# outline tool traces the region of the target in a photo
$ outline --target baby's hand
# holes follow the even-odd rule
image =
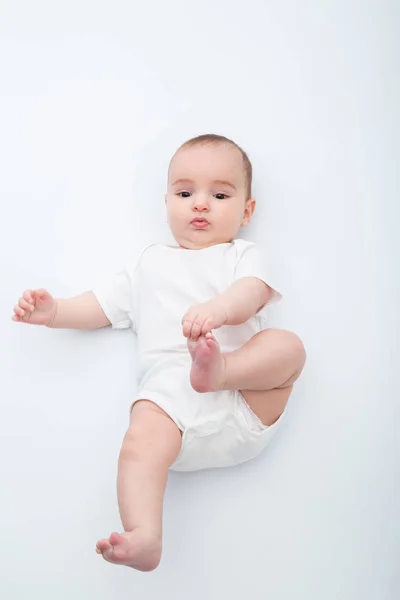
[[[14,314],[11,319],[17,322],[21,322],[38,325],[46,325],[53,319],[56,308],[56,301],[45,289],[40,289],[36,290],[26,290],[18,302],[14,307]]]
[[[182,320],[183,334],[185,337],[195,340],[201,335],[205,335],[213,330],[223,326],[227,320],[227,313],[224,304],[218,299],[214,299],[207,302],[193,306],[187,311]]]

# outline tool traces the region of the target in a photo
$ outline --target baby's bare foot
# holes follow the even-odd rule
[[[112,533],[109,539],[100,540],[96,545],[96,552],[103,555],[104,559],[112,563],[120,565],[125,565],[141,571],[150,571],[155,569],[160,562],[162,545],[160,536],[146,530],[138,528],[130,532],[126,532],[121,534],[116,533]]]
[[[222,388],[222,384],[225,365],[225,361],[221,354],[219,344],[212,334],[209,333],[204,336],[200,336],[196,341],[188,340],[188,347],[193,361],[190,376],[190,381],[194,390],[202,393],[214,391]]]

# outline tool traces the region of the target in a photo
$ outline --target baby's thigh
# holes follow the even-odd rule
[[[264,426],[270,426],[277,422],[280,417],[283,413],[285,409],[291,393],[293,386],[282,388],[276,388],[272,390],[264,391],[242,390],[241,393],[248,405]]]
[[[148,400],[139,400],[134,403],[132,408],[130,420],[130,425],[124,439],[122,451],[127,448],[136,458],[153,460],[166,462],[168,466],[174,462],[180,451],[182,438],[181,431],[167,413],[154,403]]]

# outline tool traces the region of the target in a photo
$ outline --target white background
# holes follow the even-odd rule
[[[394,600],[399,597],[398,389],[395,376],[399,371],[398,263],[399,127],[399,4],[394,1],[344,1],[186,0],[30,2],[0,2],[0,240],[1,292],[0,463],[0,596],[8,600],[220,599],[263,598],[274,600]],[[94,551],[96,540],[120,528],[115,491],[116,465],[135,382],[133,341],[129,331],[80,332],[40,329],[11,322],[12,307],[25,287],[47,287],[56,297],[79,293],[121,264],[146,242],[169,240],[163,202],[168,161],[177,146],[191,136],[210,131],[226,135],[244,146],[253,162],[258,210],[248,236],[266,246],[286,300],[270,312],[270,324],[292,329],[302,337],[308,352],[308,365],[291,399],[287,424],[261,458],[234,469],[171,475],[166,496],[164,556],[158,571],[142,573],[105,563]]]

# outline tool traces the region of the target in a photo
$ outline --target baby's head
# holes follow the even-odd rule
[[[173,236],[180,246],[191,249],[199,249],[220,243],[229,242],[235,238],[241,226],[245,227],[249,222],[255,209],[255,201],[251,196],[252,170],[251,164],[245,152],[234,142],[222,136],[210,134],[196,137],[184,143],[173,156],[170,163],[168,175],[168,190],[165,198],[169,223]]]

